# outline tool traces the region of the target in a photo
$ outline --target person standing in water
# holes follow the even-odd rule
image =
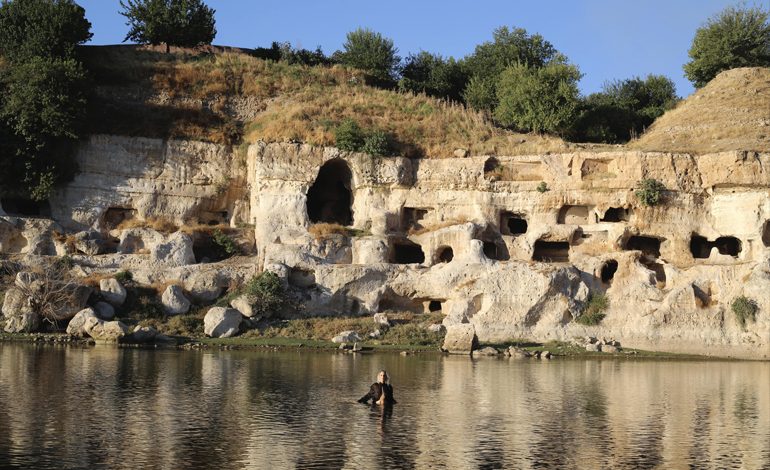
[[[373,400],[373,404],[384,405],[389,405],[397,403],[393,397],[393,387],[389,383],[389,376],[385,370],[381,370],[378,374],[376,382],[372,384],[368,393],[357,401],[361,403],[367,404],[370,399]]]

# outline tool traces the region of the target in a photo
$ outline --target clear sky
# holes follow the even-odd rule
[[[492,31],[502,25],[523,27],[530,33],[540,33],[580,68],[584,76],[580,84],[583,93],[598,92],[605,81],[646,75],[650,73],[666,75],[675,82],[679,96],[686,96],[694,90],[683,75],[682,66],[688,59],[687,53],[696,29],[710,17],[727,6],[737,4],[734,0],[379,0],[209,0],[207,4],[216,10],[217,34],[214,44],[251,48],[259,46],[268,47],[272,41],[288,41],[297,46],[313,49],[320,45],[327,54],[341,48],[346,33],[358,27],[368,27],[393,39],[402,56],[423,50],[460,58],[472,52],[475,45],[491,39]],[[75,0],[86,9],[86,15],[93,25],[93,44],[113,44],[122,42],[126,33],[125,18],[119,15],[119,0]],[[759,5],[770,5],[770,0],[758,0]]]

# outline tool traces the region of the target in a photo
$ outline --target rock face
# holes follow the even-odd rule
[[[8,333],[28,333],[37,331],[40,326],[41,320],[40,316],[34,312],[24,312],[7,318],[5,324],[4,331]]]
[[[240,326],[243,319],[241,313],[234,309],[230,309],[221,307],[214,307],[208,311],[204,318],[204,333],[208,336],[216,338],[226,338],[234,336],[238,334],[240,330]]]
[[[114,306],[121,306],[125,301],[127,294],[126,290],[120,283],[120,282],[113,278],[101,279],[99,284],[102,297],[109,303]]]
[[[150,250],[151,259],[154,263],[170,268],[187,265],[195,263],[195,257],[193,251],[193,243],[191,238],[187,235],[180,232],[176,232],[168,237],[165,241],[154,246]]]
[[[185,297],[183,289],[177,285],[169,285],[164,291],[161,299],[165,312],[169,315],[175,315],[184,314],[188,312],[190,308],[191,302]]]
[[[469,323],[448,326],[442,349],[452,354],[470,354],[477,345],[477,340],[474,325]]]

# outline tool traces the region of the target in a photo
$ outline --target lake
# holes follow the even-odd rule
[[[587,359],[524,360],[389,354],[355,355],[324,351],[193,351],[63,347],[6,343],[0,345],[0,468],[60,469],[65,468],[230,468],[234,469],[307,468],[389,469],[396,468],[504,469],[555,468],[661,468],[770,469],[770,363],[633,359]],[[398,404],[390,410],[358,404],[381,367],[390,371]]]

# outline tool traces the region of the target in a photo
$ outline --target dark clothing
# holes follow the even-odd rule
[[[377,403],[380,399],[384,392],[385,398],[384,400],[385,404],[393,404],[397,403],[393,397],[393,387],[388,384],[378,382],[371,385],[370,390],[367,394],[358,400],[359,403],[368,403],[369,399],[373,400],[373,403]]]

